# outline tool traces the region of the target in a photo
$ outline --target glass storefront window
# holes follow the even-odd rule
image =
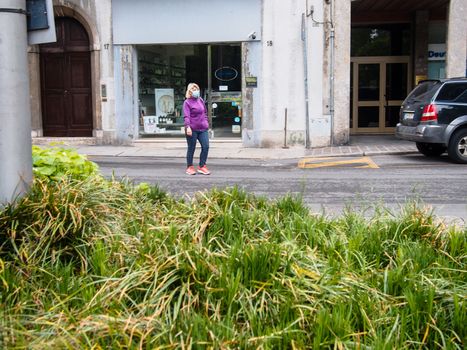
[[[224,45],[213,45],[199,44],[197,45],[154,45],[138,47],[138,68],[139,108],[140,112],[139,127],[141,136],[152,136],[156,135],[179,136],[184,135],[183,103],[185,99],[186,86],[192,82],[197,83],[201,90],[201,96],[206,103],[213,135],[222,137],[231,136],[238,137],[241,133],[242,106],[241,101],[241,48],[240,44]]]
[[[401,56],[410,55],[411,32],[409,24],[391,24],[389,25],[361,26],[352,27],[351,34],[351,54],[353,57],[368,56]]]
[[[429,46],[431,46],[430,44],[446,44],[446,37],[447,25],[446,21],[430,21],[428,29],[428,38]],[[445,72],[446,64],[444,59],[433,59],[429,57],[428,66],[428,79],[443,79],[447,76]]]
[[[194,45],[167,46],[155,45],[140,47],[138,51],[139,108],[140,110],[140,118],[139,123],[141,135],[166,134],[172,134],[179,135],[184,133],[182,109],[187,81],[187,62],[186,57],[194,55]]]

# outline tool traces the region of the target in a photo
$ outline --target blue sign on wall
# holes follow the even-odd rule
[[[30,31],[48,29],[49,27],[47,15],[47,11],[46,0],[26,0],[27,18],[27,30]]]

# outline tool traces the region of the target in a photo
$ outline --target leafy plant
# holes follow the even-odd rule
[[[38,146],[33,146],[32,152],[33,158],[33,171],[36,177],[47,178],[52,180],[56,180],[62,177],[69,177],[75,179],[83,179],[89,176],[98,176],[98,166],[93,162],[87,160],[86,156],[78,154],[76,150],[68,149],[62,147],[42,148]]]

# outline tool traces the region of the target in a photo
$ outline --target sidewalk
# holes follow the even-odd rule
[[[302,147],[291,147],[287,149],[279,148],[247,148],[243,147],[240,140],[212,140],[210,144],[209,157],[213,159],[292,159],[307,157],[330,157],[365,156],[391,154],[408,154],[417,152],[415,143],[399,140],[391,135],[378,135],[374,136],[351,136],[349,145],[308,149]],[[52,142],[59,142],[66,146],[75,148],[79,153],[94,156],[137,157],[157,157],[182,158],[186,156],[186,142],[182,139],[173,139],[141,140],[135,141],[133,145],[127,146],[91,145],[93,138],[67,138],[63,139],[45,138],[33,138],[33,144],[40,145],[48,145]],[[197,152],[201,151],[198,144]]]

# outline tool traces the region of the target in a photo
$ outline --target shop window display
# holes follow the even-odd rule
[[[144,137],[159,136],[180,136],[184,134],[183,104],[185,97],[187,83],[194,82],[200,86],[201,96],[206,103],[210,125],[210,137],[241,137],[242,112],[241,55],[241,48],[239,44],[217,45],[196,44],[198,45],[158,45],[142,46],[138,48],[139,107],[140,113],[139,124],[140,136]]]
[[[179,135],[183,133],[183,122],[182,107],[185,96],[186,78],[186,56],[193,54],[193,46],[150,46],[141,48],[138,51],[139,106],[140,114],[139,122],[140,132],[142,136],[158,134]]]

